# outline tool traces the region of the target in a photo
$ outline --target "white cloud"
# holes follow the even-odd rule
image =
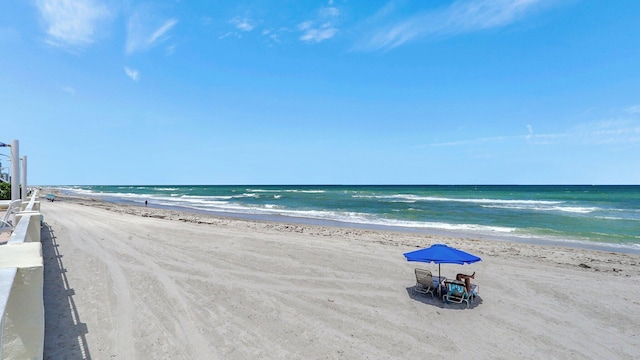
[[[270,29],[266,29],[262,31],[261,35],[267,38],[272,42],[279,43],[281,42],[280,38],[276,32]]]
[[[322,17],[337,17],[340,15],[340,11],[335,7],[328,7],[326,8],[322,8],[320,11],[321,18]]]
[[[167,39],[168,38],[167,34],[178,22],[178,20],[172,18],[164,21],[161,25],[152,27],[147,24],[150,21],[142,17],[139,13],[136,13],[130,17],[127,26],[126,54],[131,54],[139,51],[143,51],[149,49]]]
[[[447,142],[431,143],[430,146],[438,147],[441,146],[461,146],[478,144],[497,143],[503,143],[507,141],[524,140],[533,145],[550,145],[554,144],[599,146],[600,145],[640,145],[640,120],[610,120],[586,123],[572,127],[563,132],[556,133],[534,134],[531,125],[527,125],[528,134],[524,135],[516,135],[485,137],[473,139],[451,141]]]
[[[136,82],[139,81],[140,75],[138,70],[132,69],[125,66],[124,69],[126,75]]]
[[[458,140],[446,142],[432,143],[428,145],[435,147],[446,146],[456,146],[477,144],[486,143],[490,143],[503,142],[514,139],[520,139],[526,137],[522,135],[517,135],[515,136],[503,136],[487,137],[472,139],[462,140]]]
[[[308,29],[312,26],[313,22],[311,21],[306,21],[302,23],[301,22],[298,26],[298,29],[303,31]]]
[[[318,43],[333,38],[338,33],[337,22],[340,15],[340,12],[338,8],[330,6],[331,7],[325,7],[320,9],[317,19],[304,21],[297,26],[298,30],[302,31],[302,35],[300,36],[300,40],[310,43]]]
[[[237,29],[243,31],[248,32],[252,31],[255,27],[255,25],[252,21],[251,19],[245,18],[241,18],[238,17],[231,19],[230,23],[234,25]]]
[[[203,16],[201,20],[203,25],[205,26],[209,26],[213,24],[213,18],[212,18],[208,16]]]
[[[329,23],[325,23],[317,27],[311,27],[304,29],[304,33],[299,39],[306,42],[310,42],[317,43],[329,39],[335,36],[338,31],[338,29],[334,27]]]
[[[224,39],[228,37],[232,37],[241,38],[241,35],[236,32],[228,32],[224,34],[219,36],[218,39],[220,40]]]
[[[640,105],[633,105],[635,106],[631,106],[625,109],[625,112],[632,114],[640,114]]]
[[[78,48],[92,44],[100,31],[100,26],[111,18],[111,11],[106,5],[95,0],[38,0],[34,3],[40,13],[47,36],[46,42],[54,46]]]
[[[172,44],[172,45],[166,47],[165,52],[165,56],[170,56],[174,54],[176,50],[177,45],[176,44]]]
[[[545,6],[559,3],[559,1],[543,0],[458,0],[446,8],[424,12],[379,28],[370,35],[363,44],[357,46],[364,50],[390,49],[401,45],[417,38],[432,36],[452,35],[505,26],[515,22],[535,11]],[[394,8],[387,6],[387,10]]]
[[[616,119],[593,122],[579,125],[572,130],[573,136],[581,143],[601,145],[610,144],[640,144],[640,121],[631,119],[621,119]]]
[[[157,41],[177,23],[177,19],[169,19],[160,27],[152,34],[148,41],[149,45],[152,45]]]
[[[62,85],[61,90],[68,94],[72,96],[75,96],[76,92],[76,89],[72,87],[67,86],[63,86]]]

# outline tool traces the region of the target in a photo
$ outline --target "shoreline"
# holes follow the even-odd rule
[[[249,227],[296,233],[321,234],[325,236],[364,235],[374,238],[374,242],[397,246],[407,245],[419,249],[425,241],[438,240],[462,249],[470,246],[479,248],[482,253],[495,253],[495,249],[506,247],[525,251],[527,254],[540,253],[540,258],[555,259],[554,254],[573,254],[577,260],[566,262],[566,255],[556,260],[556,264],[563,263],[606,272],[619,272],[622,267],[609,267],[597,260],[598,255],[619,255],[623,258],[629,256],[629,264],[640,265],[640,251],[619,251],[587,246],[570,246],[579,244],[554,243],[539,241],[513,241],[509,238],[478,237],[473,234],[446,232],[407,231],[404,227],[397,229],[381,227],[377,229],[366,226],[353,228],[348,222],[335,225],[312,224],[304,222],[282,221],[237,217],[227,213],[213,214],[208,211],[192,211],[188,209],[154,205],[142,206],[134,203],[114,202],[97,197],[56,193],[57,201],[73,202],[85,206],[97,207],[110,211],[143,217],[205,225],[245,225]],[[636,272],[640,277],[640,266]],[[283,216],[284,221],[292,218]],[[395,242],[392,238],[400,239]],[[636,264],[632,259],[636,258]]]
[[[117,205],[136,207],[144,209],[153,209],[191,214],[196,214],[202,216],[237,220],[278,223],[305,226],[314,226],[373,231],[383,231],[406,234],[426,235],[436,237],[482,240],[521,244],[558,247],[571,249],[621,253],[623,254],[640,255],[640,246],[606,243],[575,239],[558,239],[530,236],[506,235],[466,232],[462,230],[449,230],[425,228],[346,222],[334,220],[287,216],[285,215],[241,213],[205,210],[174,206],[156,204],[152,203],[147,206],[142,205],[137,202],[106,195],[92,195],[70,194],[58,189],[44,188],[62,198],[90,200],[95,200]]]

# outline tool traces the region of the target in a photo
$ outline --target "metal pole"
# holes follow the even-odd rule
[[[25,201],[27,200],[27,157],[26,155],[21,158],[22,160],[22,200]]]
[[[11,200],[16,200],[20,199],[20,170],[19,147],[19,141],[14,139],[11,144],[11,157],[12,161],[11,184]]]

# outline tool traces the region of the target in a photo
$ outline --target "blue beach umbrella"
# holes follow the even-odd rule
[[[442,244],[435,244],[427,248],[408,252],[403,254],[408,261],[413,261],[429,263],[432,262],[438,264],[438,268],[439,270],[438,275],[440,278],[440,264],[444,263],[457,264],[461,265],[465,264],[469,264],[481,261],[481,258],[458,249]]]

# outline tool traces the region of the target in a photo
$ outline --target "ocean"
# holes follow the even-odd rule
[[[388,229],[475,238],[556,244],[624,252],[640,253],[640,186],[561,186],[557,185],[535,186],[432,186],[428,185],[376,186],[304,185],[300,186],[244,185],[233,186],[182,185],[178,186],[65,186],[58,189],[66,193],[100,197],[108,201],[143,205],[146,200],[150,206],[178,209],[252,219],[378,229]]]

